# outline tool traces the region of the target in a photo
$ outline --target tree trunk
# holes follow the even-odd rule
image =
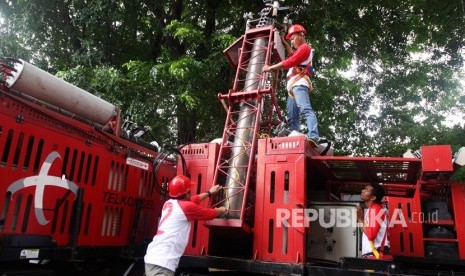
[[[188,110],[183,103],[178,103],[178,117],[177,115],[178,122],[178,143],[180,145],[196,141],[197,116],[196,110]]]

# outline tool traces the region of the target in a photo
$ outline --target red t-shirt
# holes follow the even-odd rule
[[[287,59],[283,61],[283,65],[285,69],[291,68],[297,66],[302,63],[308,59],[311,53],[311,46],[308,44],[303,44],[298,47],[296,51],[291,54]]]

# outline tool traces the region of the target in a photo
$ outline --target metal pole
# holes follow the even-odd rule
[[[228,200],[225,202],[225,206],[230,209],[229,218],[239,218],[243,200],[244,190],[242,183],[245,183],[247,175],[247,166],[250,159],[250,150],[253,137],[253,132],[256,115],[253,109],[257,106],[257,101],[241,102],[238,123],[235,132],[232,154],[233,158],[231,160],[232,166],[228,171],[228,175],[226,183]],[[246,91],[258,90],[266,51],[262,50],[266,47],[266,40],[263,38],[257,38],[254,42],[248,67],[244,89]]]

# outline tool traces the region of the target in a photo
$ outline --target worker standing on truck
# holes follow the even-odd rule
[[[305,38],[306,30],[302,25],[296,24],[289,28],[286,37],[281,33],[281,40],[289,56],[288,58],[280,62],[270,66],[265,64],[262,71],[267,72],[272,70],[289,69],[287,75],[287,89],[288,93],[287,106],[287,117],[290,131],[295,131],[299,132],[300,126],[300,113],[305,119],[308,130],[307,136],[315,143],[319,145],[320,139],[318,128],[318,124],[316,116],[312,108],[309,95],[313,88],[311,78],[313,71],[312,61],[313,57],[313,48],[307,43]],[[286,39],[292,41],[290,46]]]
[[[388,233],[388,221],[387,210],[383,208],[381,203],[385,193],[384,189],[377,183],[365,186],[361,193],[361,198],[364,204],[367,209],[365,215],[361,206],[357,206],[357,222],[361,225],[362,235],[362,257],[366,258],[383,259],[385,255],[390,256]]]
[[[147,276],[162,275],[170,276],[175,274],[180,258],[184,253],[187,246],[191,227],[191,222],[197,220],[209,220],[214,218],[227,212],[226,207],[212,208],[203,208],[198,205],[201,201],[220,191],[220,186],[216,185],[210,188],[207,192],[197,195],[191,196],[191,187],[194,185],[189,178],[183,175],[178,175],[169,182],[168,189],[171,198],[164,204],[160,221],[158,226],[158,230],[152,241],[148,246],[146,254],[144,258],[145,264],[145,271]]]

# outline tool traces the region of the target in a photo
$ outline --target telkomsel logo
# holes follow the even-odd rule
[[[360,226],[357,220],[357,215],[355,207],[351,208],[325,208],[287,209],[281,208],[276,210],[275,223],[275,227],[309,227],[311,222],[318,222],[320,226],[325,228],[336,227],[355,227]],[[438,212],[427,213],[419,212],[412,212],[407,218],[399,207],[393,210],[392,215],[388,220],[390,228],[396,225],[402,225],[402,227],[407,227],[409,223],[419,223],[430,222],[434,223],[438,221]],[[374,226],[374,224],[386,224],[387,222],[384,218],[388,211],[383,209],[384,210],[373,215],[374,220],[370,220],[369,226]]]
[[[35,214],[38,221],[40,225],[45,225],[50,222],[45,218],[43,210],[43,204],[45,187],[48,186],[60,187],[71,191],[75,196],[79,187],[75,183],[67,180],[60,177],[48,175],[49,170],[52,164],[56,158],[62,158],[56,151],[52,151],[46,158],[44,162],[41,167],[38,175],[34,176],[27,177],[16,181],[9,186],[7,192],[11,192],[11,196],[18,191],[22,189],[30,187],[35,186],[34,200],[34,204]]]

